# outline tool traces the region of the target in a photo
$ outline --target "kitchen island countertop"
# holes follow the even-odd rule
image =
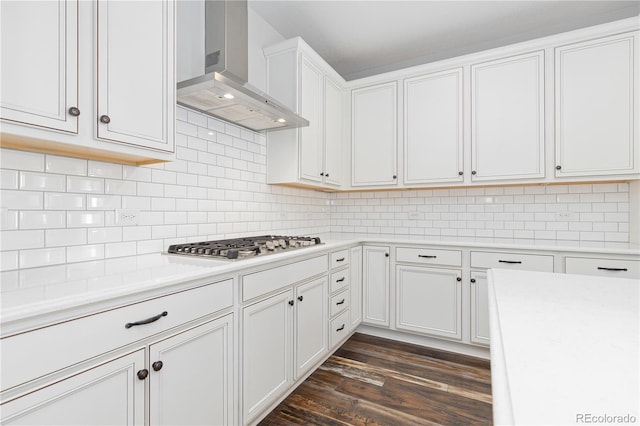
[[[639,419],[639,294],[640,284],[639,280],[493,269],[488,272],[491,345],[491,356],[494,420],[495,424],[608,424],[636,423]]]

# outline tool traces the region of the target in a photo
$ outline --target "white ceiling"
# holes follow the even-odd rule
[[[461,55],[624,18],[640,15],[640,1],[459,1],[351,0],[343,1],[321,0],[249,0],[249,6],[286,38],[300,36],[320,54],[336,71],[349,80]]]

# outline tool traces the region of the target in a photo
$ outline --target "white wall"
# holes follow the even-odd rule
[[[249,2],[248,15],[248,24],[249,30],[248,34],[249,46],[249,56],[248,60],[249,66],[249,83],[253,86],[265,92],[267,91],[266,76],[266,61],[262,49],[267,46],[283,41],[284,37],[280,34],[269,24],[251,8],[251,2]]]
[[[630,183],[630,225],[629,242],[636,244],[640,244],[640,181],[634,181]]]

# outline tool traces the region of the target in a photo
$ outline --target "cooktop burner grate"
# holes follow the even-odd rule
[[[188,243],[171,245],[168,250],[168,254],[172,254],[216,258],[222,258],[231,260],[245,258],[297,249],[322,244],[320,238],[316,237],[294,236],[280,236],[267,235],[250,237]]]

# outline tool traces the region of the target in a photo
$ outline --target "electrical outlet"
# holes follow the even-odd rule
[[[575,212],[567,211],[558,211],[555,213],[555,217],[556,221],[560,221],[564,222],[571,221],[575,221],[576,215],[575,217]]]
[[[140,210],[130,209],[115,209],[115,221],[117,225],[125,226],[129,226],[138,225],[138,222],[140,214]]]
[[[408,218],[411,220],[420,220],[421,218],[420,212],[409,212],[408,214]]]

